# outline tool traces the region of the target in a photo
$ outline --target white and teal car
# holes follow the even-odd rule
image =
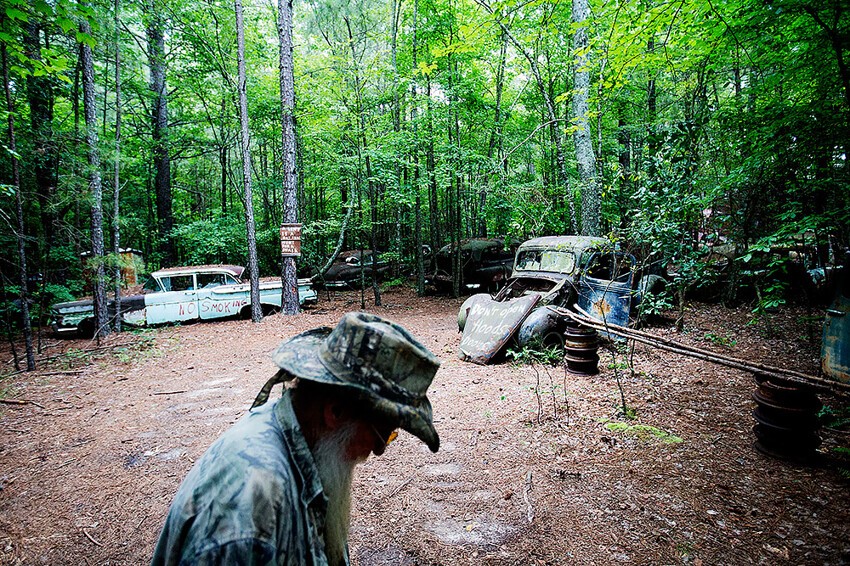
[[[140,326],[236,317],[249,318],[251,306],[250,284],[242,279],[245,267],[232,265],[211,265],[207,266],[176,267],[158,270],[151,274],[142,294],[121,297],[121,316],[124,323],[134,326]],[[54,304],[50,309],[54,331],[58,334],[71,334],[92,335],[94,331],[94,315],[92,299]],[[260,299],[264,316],[281,310],[282,286],[280,279],[263,279],[260,284]],[[316,304],[317,294],[308,279],[298,279],[299,304]],[[115,316],[115,302],[110,299],[108,307],[110,317]]]

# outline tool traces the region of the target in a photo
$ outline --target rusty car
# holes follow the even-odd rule
[[[383,279],[386,274],[392,269],[392,265],[370,249],[362,250],[350,250],[340,252],[336,259],[324,274],[312,276],[313,283],[318,287],[331,288],[345,288],[358,289],[362,286],[370,286],[374,272],[379,282]]]
[[[245,267],[232,265],[208,265],[167,268],[152,272],[141,293],[120,297],[120,311],[122,323],[132,326],[140,326],[234,317],[249,318],[251,305],[250,284],[242,279]],[[95,332],[95,321],[93,301],[89,299],[54,304],[51,308],[52,328],[57,335],[77,334],[90,337]],[[265,278],[260,281],[260,299],[264,316],[280,310],[282,299],[282,284],[280,279]],[[317,295],[308,279],[298,279],[299,304],[311,304],[317,302]],[[116,302],[110,298],[107,307],[110,318],[116,316]]]
[[[504,287],[494,295],[483,293],[471,296],[462,304],[458,314],[458,328],[465,336],[474,331],[511,333],[509,337],[520,347],[537,343],[545,347],[563,347],[566,318],[557,310],[577,305],[593,316],[613,324],[626,325],[634,309],[647,293],[660,293],[667,283],[660,273],[641,273],[633,254],[622,251],[608,238],[580,236],[548,236],[528,240],[518,247],[512,273]],[[479,340],[478,344],[504,344],[504,340]],[[511,321],[500,321],[501,311],[510,312]],[[486,324],[475,320],[486,316],[491,322]],[[514,302],[523,301],[523,309],[517,309]]]
[[[518,243],[506,242],[505,238],[472,238],[462,240],[457,244],[453,243],[445,245],[434,256],[434,271],[427,279],[427,284],[440,292],[448,292],[452,290],[454,282],[452,264],[457,254],[459,254],[460,274],[459,289],[463,292],[483,290],[494,293],[510,277]]]

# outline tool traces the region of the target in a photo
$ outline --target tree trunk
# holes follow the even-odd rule
[[[121,332],[121,297],[122,271],[120,249],[120,151],[121,125],[120,56],[120,0],[115,0],[114,4],[115,50],[115,145],[113,191],[113,217],[112,221],[113,241],[113,251],[115,264],[114,275],[114,293],[115,313],[114,328],[116,332]]]
[[[412,136],[414,141],[412,150],[413,188],[415,196],[414,213],[415,220],[414,235],[414,240],[416,264],[416,287],[418,296],[425,296],[425,263],[423,253],[422,218],[422,210],[421,193],[419,184],[420,178],[420,168],[419,159],[420,145],[417,122],[418,112],[418,99],[417,84],[415,76],[411,81],[411,122],[413,123]],[[412,44],[412,67],[417,69],[418,63],[418,0],[414,0],[413,15]],[[432,254],[437,252],[432,243]]]
[[[226,217],[228,208],[227,193],[228,150],[226,139],[225,123],[226,107],[226,97],[222,96],[221,104],[220,133],[219,139],[221,144],[219,148],[219,162],[221,171],[220,182],[221,213],[221,217]]]
[[[297,223],[297,189],[295,117],[295,98],[293,68],[292,19],[292,0],[278,0],[278,16],[280,87],[282,116],[283,166],[284,172],[283,177],[284,223]],[[282,302],[284,314],[290,315],[299,313],[299,306],[295,258],[285,257],[282,263]]]
[[[496,91],[493,126],[488,146],[488,161],[494,164],[494,169],[489,176],[497,185],[500,179],[499,166],[494,163],[494,156],[501,159],[502,139],[501,101],[502,97],[507,50],[507,36],[502,30],[499,62],[495,79],[495,87]],[[486,190],[482,187],[479,196],[479,210],[478,237],[487,237]]]
[[[19,266],[19,277],[22,324],[25,342],[27,372],[36,369],[29,309],[29,300],[27,266],[25,247],[25,227],[20,185],[20,173],[16,148],[16,143],[14,125],[14,108],[11,96],[7,49],[5,42],[0,42],[0,56],[2,68],[7,115],[8,133],[8,147],[11,159],[13,188],[15,192],[16,222],[16,238]],[[9,337],[14,351],[14,344],[10,327]],[[14,357],[17,369],[17,354]]]
[[[162,266],[171,266],[175,260],[173,244],[171,233],[173,226],[173,210],[171,186],[168,121],[166,71],[164,29],[164,23],[160,7],[151,2],[148,6],[150,20],[147,29],[150,72],[150,88],[153,92],[153,159],[155,171],[155,178],[154,182],[158,222],[157,227],[158,245]]]
[[[428,177],[430,225],[430,241],[434,254],[440,247],[442,242],[440,221],[439,214],[439,207],[438,188],[436,174],[436,168],[431,90],[431,80],[429,75],[427,78],[426,103],[428,134],[428,144],[426,160],[426,168]]]
[[[251,317],[252,322],[256,323],[262,321],[262,307],[260,303],[259,274],[251,178],[251,168],[250,141],[248,123],[247,93],[245,59],[244,30],[243,12],[241,0],[234,0],[236,20],[238,71],[238,89],[244,194],[245,215],[248,250],[248,265],[250,277]]]
[[[589,112],[588,104],[590,80],[589,65],[587,27],[586,22],[589,15],[588,0],[572,0],[572,18],[576,29],[573,40],[573,50],[576,55],[574,71],[573,106],[574,126],[574,141],[579,178],[582,185],[582,216],[581,235],[594,236],[600,235],[601,196],[596,168],[596,159],[593,146],[588,116]]]
[[[393,121],[393,130],[397,138],[401,132],[401,94],[399,84],[399,76],[397,56],[397,50],[399,23],[401,12],[402,0],[392,0],[391,29],[391,55],[393,71],[393,107],[392,111]],[[402,222],[401,217],[404,204],[397,202],[393,206],[395,233],[393,239],[394,243],[392,249],[395,253],[396,260],[393,272],[393,277],[398,277],[398,270],[403,253]],[[402,184],[402,171],[406,172],[406,167],[397,169],[395,177],[396,181],[396,190],[401,190]],[[404,158],[399,152],[399,163]]]
[[[82,63],[84,118],[86,129],[86,135],[89,188],[91,195],[91,260],[94,276],[93,286],[95,325],[95,336],[98,341],[110,333],[107,309],[106,282],[104,259],[104,245],[101,176],[97,129],[97,118],[95,100],[94,65],[91,47],[83,41],[82,48]],[[83,20],[80,25],[80,32],[91,37],[91,29],[88,21]]]
[[[41,224],[44,230],[45,244],[48,249],[52,247],[54,240],[55,215],[52,211],[53,199],[57,185],[56,171],[57,155],[53,137],[52,121],[53,115],[53,90],[51,78],[45,75],[37,76],[30,75],[26,79],[26,89],[30,110],[30,122],[34,145],[33,152],[37,200],[39,204]],[[25,25],[23,42],[26,56],[34,60],[41,61],[41,25],[33,21]]]

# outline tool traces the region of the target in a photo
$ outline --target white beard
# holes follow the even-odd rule
[[[345,452],[356,430],[353,425],[347,425],[319,439],[314,446],[313,453],[328,503],[325,527],[325,545],[326,553],[330,566],[345,564],[348,535],[350,522],[351,496],[351,487],[354,468],[358,462],[349,460]]]

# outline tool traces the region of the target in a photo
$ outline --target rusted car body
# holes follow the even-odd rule
[[[545,346],[564,346],[565,317],[558,313],[559,308],[577,305],[596,318],[618,325],[627,325],[631,311],[645,293],[658,291],[665,283],[660,275],[642,275],[637,271],[635,258],[630,254],[618,251],[613,243],[606,238],[577,236],[551,236],[532,239],[520,245],[517,251],[512,274],[503,289],[493,296],[486,294],[476,294],[466,300],[458,312],[458,324],[461,331],[474,322],[475,312],[487,312],[491,318],[500,303],[506,309],[511,302],[530,295],[539,295],[539,299],[519,326],[511,330],[515,342],[521,347],[537,342]]]
[[[377,274],[378,280],[382,280],[385,274],[391,270],[391,264],[380,259],[376,260],[372,250],[366,249],[362,250],[352,250],[340,252],[337,258],[328,270],[321,276],[314,277],[314,282],[317,286],[329,288],[361,288],[361,272],[366,286],[371,284],[373,272]]]
[[[166,268],[152,273],[141,294],[121,297],[121,315],[123,323],[134,326],[154,325],[195,320],[206,320],[250,315],[250,284],[241,279],[245,270],[243,266],[225,265],[199,266]],[[91,299],[54,304],[51,308],[52,327],[58,335],[71,334],[91,335],[94,331],[94,310]],[[282,289],[280,279],[260,281],[260,300],[264,314],[275,312],[281,307]],[[317,296],[309,281],[301,278],[298,282],[299,303],[304,304],[316,303]],[[109,317],[115,317],[115,300],[110,300],[108,306]]]
[[[834,380],[850,384],[850,256],[846,259],[841,279],[834,300],[827,310],[823,333],[821,358],[823,374]]]
[[[427,283],[432,286],[439,292],[449,292],[453,285],[453,273],[452,264],[456,250],[460,255],[460,285],[461,291],[484,290],[494,293],[511,275],[517,244],[507,244],[504,238],[472,238],[461,240],[459,248],[454,243],[443,246],[435,255],[434,262],[435,266],[433,274],[428,277]]]

